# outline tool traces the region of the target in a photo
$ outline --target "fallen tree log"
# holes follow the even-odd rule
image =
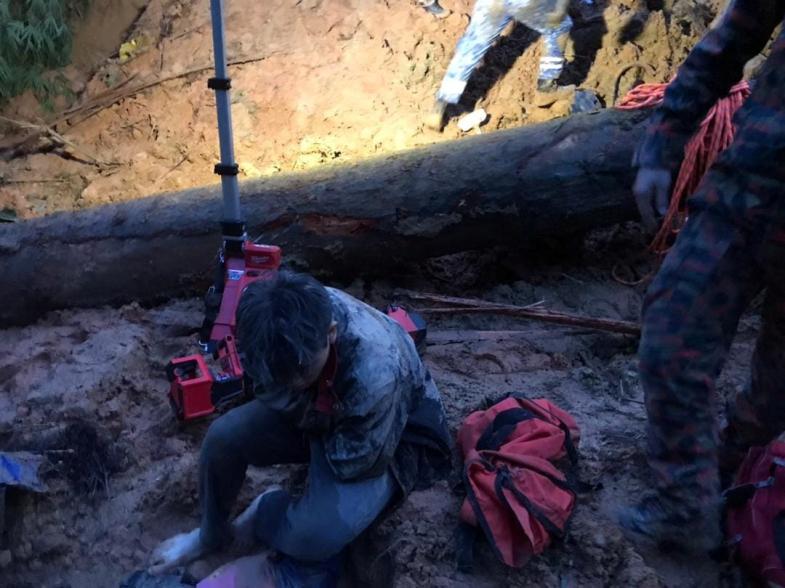
[[[249,234],[283,247],[285,261],[331,280],[401,274],[409,263],[455,252],[498,246],[516,246],[547,235],[562,235],[637,218],[629,187],[632,181],[631,154],[642,133],[646,112],[605,111],[433,145],[350,165],[328,167],[302,174],[282,175],[241,184]],[[219,187],[212,186],[73,213],[65,213],[0,227],[0,326],[27,323],[54,309],[134,302],[148,303],[199,291],[208,283],[220,234],[217,223],[222,211]]]

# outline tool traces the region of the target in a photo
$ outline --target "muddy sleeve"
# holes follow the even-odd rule
[[[335,430],[326,438],[325,445],[327,458],[332,469],[340,480],[357,480],[380,475],[386,470],[392,461],[405,425],[405,418],[401,419],[398,387],[393,379],[376,384],[381,387],[367,397],[372,399],[373,404],[363,402],[347,407]]]
[[[679,70],[677,77],[667,89],[664,102],[654,115],[645,137],[634,158],[634,164],[639,167],[667,168],[675,171],[680,166],[686,144],[713,104],[742,78],[744,65],[764,48],[775,27],[780,23],[785,12],[785,0],[734,0],[718,27],[711,30],[695,47]]]

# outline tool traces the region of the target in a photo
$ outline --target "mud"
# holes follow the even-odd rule
[[[207,422],[183,426],[174,421],[167,400],[164,367],[171,357],[197,351],[193,342],[203,315],[199,300],[176,300],[156,308],[126,307],[52,313],[31,327],[4,330],[0,342],[0,449],[29,448],[50,456],[44,476],[50,490],[43,495],[9,494],[5,533],[0,534],[0,586],[24,588],[110,587],[143,565],[158,541],[197,525],[196,461]],[[445,20],[432,19],[412,3],[341,0],[268,1],[227,0],[230,58],[254,60],[232,68],[237,159],[246,178],[353,160],[461,136],[454,117],[482,106],[491,116],[482,133],[563,115],[563,105],[539,108],[534,91],[538,45],[522,26],[508,31],[477,72],[444,135],[425,130],[421,122],[471,10],[471,0],[442,0],[453,13]],[[597,487],[580,498],[567,537],[521,570],[504,569],[487,547],[481,547],[471,577],[455,571],[452,540],[461,498],[447,482],[414,495],[381,527],[393,540],[398,587],[742,586],[736,571],[710,563],[665,557],[624,539],[613,522],[613,509],[634,499],[650,484],[644,458],[645,413],[635,367],[635,341],[625,337],[552,327],[505,318],[470,316],[432,319],[426,361],[442,391],[452,429],[486,397],[513,390],[547,398],[573,413],[582,429],[580,477]],[[26,218],[215,182],[211,172],[217,149],[214,106],[204,72],[178,78],[129,97],[73,127],[57,129],[75,146],[0,163],[0,209],[9,208]],[[637,226],[593,234],[567,254],[544,252],[475,252],[431,261],[420,280],[405,284],[353,283],[347,289],[378,307],[391,301],[398,286],[524,304],[542,301],[549,308],[629,320],[638,318],[643,284],[631,288],[612,276],[634,282],[652,271]],[[687,1],[599,0],[572,4],[575,23],[564,81],[593,89],[607,106],[637,80],[666,81],[713,17],[718,5]],[[140,16],[116,15],[134,25],[111,44],[108,24],[101,44],[111,57],[94,70],[90,58],[67,71],[79,105],[111,88],[169,76],[211,64],[207,1],[151,0]],[[744,318],[718,391],[725,398],[743,385],[759,320],[754,313]],[[238,508],[271,483],[302,486],[303,468],[272,468],[251,473]],[[23,120],[51,119],[28,95],[15,102],[4,114]],[[120,64],[119,47],[126,40],[137,41],[129,60]],[[87,32],[77,38],[77,55],[92,56]]]
[[[482,106],[491,117],[480,133],[564,116],[569,104],[562,99],[541,108],[535,94],[539,42],[526,27],[512,25],[472,78],[460,107],[451,110],[452,121],[442,135],[429,130],[422,125],[457,41],[469,19],[473,0],[444,0],[452,15],[441,21],[430,16],[411,1],[309,0],[303,2],[230,0],[226,3],[228,53],[231,60],[252,60],[232,68],[234,125],[237,159],[244,177],[252,178],[354,160],[463,136],[456,123],[460,115]],[[217,139],[214,98],[205,86],[209,71],[180,77],[133,95],[74,126],[60,125],[57,130],[71,143],[66,147],[0,163],[0,209],[10,209],[23,218],[142,197],[159,192],[215,183],[212,168],[216,160]],[[562,82],[595,91],[604,105],[610,105],[636,81],[667,81],[715,13],[705,2],[624,0],[574,1],[571,10],[575,25],[567,51],[568,63]],[[137,20],[136,11],[144,1],[122,2],[122,10],[93,11],[76,36],[76,65],[65,72],[77,97],[71,106],[62,98],[57,107],[79,106],[112,89],[138,85],[212,64],[208,0],[151,0]],[[56,114],[43,112],[28,95],[6,108],[6,117],[36,122],[56,119]],[[134,48],[122,57],[118,54],[123,41],[134,42]],[[111,56],[93,72],[94,56]],[[133,29],[120,34],[121,25],[133,22]],[[97,5],[114,7],[114,0],[104,0]],[[0,129],[5,136],[15,131],[9,127]]]
[[[160,540],[198,524],[196,465],[198,447],[208,422],[182,426],[173,419],[166,397],[165,363],[174,356],[195,351],[194,336],[202,318],[198,300],[179,300],[155,308],[125,307],[54,313],[31,327],[6,330],[0,342],[0,447],[76,448],[89,485],[75,488],[68,463],[48,473],[49,493],[26,497],[14,506],[15,518],[0,547],[10,561],[2,571],[3,585],[19,587],[114,586],[129,572],[144,566],[151,550]],[[581,496],[566,538],[520,570],[510,570],[498,563],[488,547],[480,547],[472,576],[456,572],[452,543],[461,497],[446,482],[414,495],[383,524],[382,533],[391,535],[399,586],[556,586],[742,586],[734,572],[712,564],[665,557],[625,540],[612,520],[615,507],[634,500],[649,484],[644,456],[644,410],[635,367],[635,341],[627,337],[549,326],[502,317],[458,316],[430,320],[426,361],[441,389],[452,429],[487,397],[514,390],[545,397],[573,413],[582,429],[580,477],[597,488]],[[634,321],[640,311],[640,289],[622,285],[611,276],[623,266],[629,274],[646,275],[652,262],[640,254],[643,242],[634,226],[590,236],[578,252],[507,261],[507,280],[492,288],[477,286],[499,259],[475,263],[473,272],[460,269],[464,285],[438,288],[443,292],[523,304],[541,301],[550,308]],[[743,384],[758,318],[746,316],[720,387],[721,396],[731,394]],[[302,484],[303,468],[254,470],[238,508],[271,483],[279,481],[295,488]],[[347,289],[378,307],[395,298],[395,287],[381,283],[355,283]],[[76,423],[99,442],[63,444],[58,432]],[[394,286],[435,289],[433,279]],[[98,468],[90,461],[98,454]]]
[[[118,40],[123,40],[131,28],[147,6],[147,0],[92,0],[83,19],[77,21],[73,31],[75,42],[71,57],[72,66],[76,70],[82,72],[91,72],[102,65],[109,58],[118,54],[119,45]]]

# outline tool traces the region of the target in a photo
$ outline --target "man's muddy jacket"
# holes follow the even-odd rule
[[[305,433],[322,437],[328,462],[338,478],[346,481],[379,476],[390,468],[404,495],[416,487],[426,486],[435,478],[443,478],[450,470],[451,444],[443,405],[436,385],[421,361],[410,336],[394,321],[382,313],[341,291],[328,288],[337,325],[337,338],[326,367],[315,389],[307,392],[256,390],[260,400],[294,420]]]

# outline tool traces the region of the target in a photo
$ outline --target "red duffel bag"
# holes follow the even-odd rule
[[[734,486],[725,491],[727,509],[726,522],[727,535],[733,557],[752,575],[767,582],[771,586],[785,586],[785,441],[777,439],[765,447],[755,447],[750,449],[737,474]]]
[[[481,529],[500,559],[509,566],[520,567],[532,556],[542,553],[554,539],[561,537],[574,507],[576,496],[565,475],[554,464],[566,457],[576,461],[580,432],[573,418],[566,412],[544,399],[531,400],[521,396],[510,396],[487,409],[475,412],[467,417],[458,432],[458,444],[464,460],[464,484],[467,494],[460,515],[465,526]]]

